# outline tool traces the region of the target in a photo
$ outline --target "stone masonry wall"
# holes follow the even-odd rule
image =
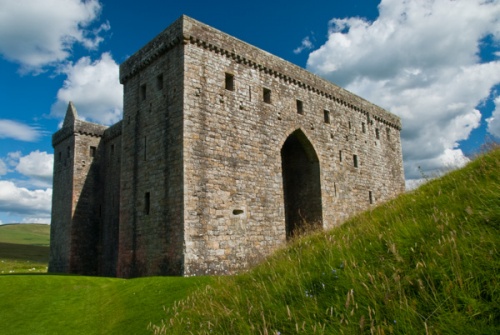
[[[161,41],[167,46],[162,55],[150,61],[144,61],[150,54],[139,52],[122,65],[120,70],[121,80],[124,85],[124,116],[122,132],[122,157],[121,170],[119,255],[118,275],[124,277],[167,274],[183,275],[183,231],[183,193],[182,122],[183,48],[179,41],[182,26],[174,24]],[[168,39],[175,38],[174,43]]]
[[[184,129],[186,274],[209,274],[230,273],[246,267],[270,253],[285,242],[286,238],[281,150],[286,139],[297,130],[307,138],[319,159],[321,184],[322,224],[326,229],[339,224],[351,215],[392,197],[404,190],[400,137],[400,122],[398,118],[356,96],[293,65],[212,28],[185,18],[184,39],[189,41],[185,47],[185,86]]]

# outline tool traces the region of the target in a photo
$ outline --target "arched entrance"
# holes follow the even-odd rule
[[[312,145],[305,135],[301,130],[296,130],[286,140],[281,150],[283,183],[285,212],[286,234],[288,239],[303,228],[305,224],[322,226],[322,209],[321,192],[320,169],[318,157]]]

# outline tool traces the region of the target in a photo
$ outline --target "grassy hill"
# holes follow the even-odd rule
[[[246,274],[229,278],[219,278],[216,282],[168,309],[164,322],[156,325],[156,334],[360,334],[500,334],[500,150],[497,149],[477,159],[462,170],[453,172],[441,179],[430,182],[419,189],[353,219],[339,228],[299,239],[267,260],[264,264]]]
[[[35,273],[42,273],[47,271],[47,267],[49,255],[50,226],[39,224],[12,224],[10,225],[0,225],[0,274],[11,273],[24,273],[28,272]]]
[[[239,276],[214,278],[208,277],[187,278],[155,277],[130,280],[73,276],[32,275],[0,275],[0,334],[148,334],[148,324],[152,323],[156,334],[407,334],[500,334],[500,151],[498,147],[467,166],[384,205],[354,218],[340,227],[327,232],[320,232],[295,240],[256,268]]]

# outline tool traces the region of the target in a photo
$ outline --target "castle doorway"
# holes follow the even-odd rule
[[[281,150],[284,200],[286,232],[287,240],[308,226],[322,226],[322,211],[321,190],[320,171],[319,160],[313,146],[301,130],[296,130],[286,140]]]

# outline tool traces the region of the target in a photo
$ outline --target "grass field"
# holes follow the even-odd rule
[[[318,232],[295,240],[251,271],[237,276],[184,278],[156,277],[126,280],[113,278],[19,274],[0,275],[0,334],[319,334],[500,334],[500,148],[478,158],[466,167],[354,218],[340,227],[326,232]],[[24,249],[15,250],[15,245],[9,239],[0,250],[0,259],[17,257],[23,261],[31,261],[42,254],[41,249],[30,254]]]
[[[13,225],[0,225],[0,274],[13,273],[46,273],[49,255],[49,248],[50,226],[38,224],[17,224]]]

